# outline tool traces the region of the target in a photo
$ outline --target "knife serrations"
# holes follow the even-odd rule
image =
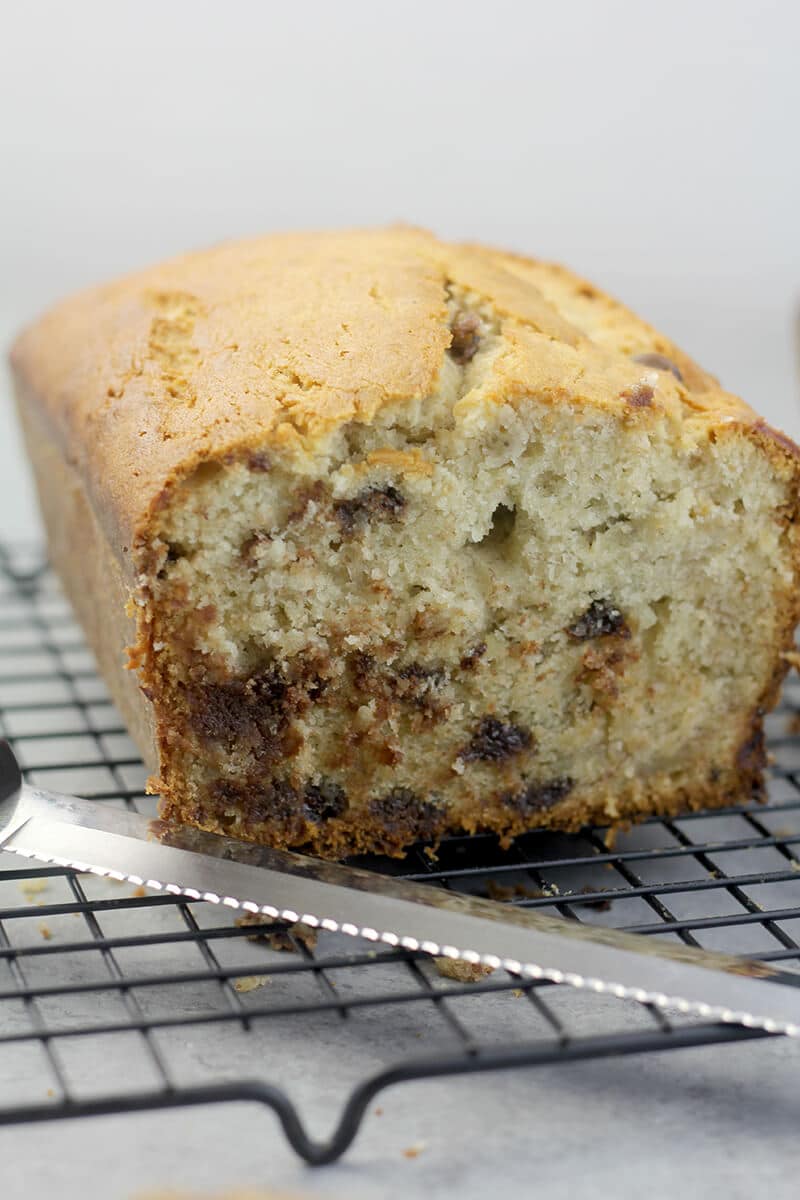
[[[405,949],[506,970],[512,974],[647,1003],[658,1008],[800,1037],[800,976],[769,965],[576,922],[441,889],[213,835],[89,801],[49,793],[21,785],[13,807],[0,806],[0,846],[22,856],[199,901],[203,901]]]

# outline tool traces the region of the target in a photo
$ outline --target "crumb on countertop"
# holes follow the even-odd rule
[[[147,891],[143,885],[138,885],[140,886],[135,887],[131,894],[134,898],[142,898],[147,895]]]
[[[44,922],[40,922],[38,927],[40,935],[43,939],[48,941],[52,939],[53,935],[52,931]]]
[[[420,1141],[402,1150],[403,1156],[410,1159],[416,1158],[426,1149],[427,1143]]]

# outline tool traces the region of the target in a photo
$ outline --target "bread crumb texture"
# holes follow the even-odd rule
[[[452,831],[495,830],[504,842],[533,827],[575,830],[588,821],[615,826],[649,814],[733,803],[759,793],[764,763],[762,716],[775,700],[798,616],[798,450],[666,339],[615,301],[564,268],[478,247],[447,245],[420,231],[405,229],[269,237],[190,255],[67,301],[21,336],[12,355],[53,554],[117,701],[156,775],[165,815],[238,837],[337,855],[369,850],[397,854],[419,839],[435,843]],[[119,582],[87,595],[75,556]],[[127,674],[121,669],[125,633],[135,626]]]
[[[262,975],[249,975],[235,978],[233,982],[234,989],[239,993],[247,993],[267,985],[269,981],[267,977]]]
[[[450,979],[462,983],[472,983],[479,982],[493,973],[494,968],[490,966],[447,957],[434,957],[433,962],[438,974],[444,978]]]

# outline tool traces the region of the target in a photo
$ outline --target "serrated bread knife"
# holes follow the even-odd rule
[[[504,969],[519,976],[553,982],[769,1032],[800,1037],[800,976],[762,963],[686,947],[654,938],[593,927],[532,911],[251,844],[146,817],[99,803],[45,791],[25,784],[9,743],[0,740],[0,847],[27,858],[257,914],[363,938],[373,942]]]

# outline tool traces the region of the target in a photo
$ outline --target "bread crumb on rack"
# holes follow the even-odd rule
[[[434,957],[433,962],[435,967],[440,976],[463,983],[470,983],[477,982],[493,973],[494,968],[480,963],[476,964],[458,959],[452,959],[448,957]]]
[[[264,986],[269,982],[266,976],[251,975],[238,977],[233,980],[234,989],[239,993],[248,993],[259,988]]]
[[[264,915],[253,913],[246,913],[235,919],[236,927],[260,927],[257,932],[248,935],[247,940],[255,942],[265,942],[273,951],[286,952],[297,952],[299,943],[309,952],[313,952],[316,947],[318,939],[318,931],[310,926],[299,922],[292,925],[272,923]]]
[[[44,878],[35,877],[22,880],[19,885],[21,891],[27,900],[33,902],[38,897],[47,891],[49,886],[48,880]]]

